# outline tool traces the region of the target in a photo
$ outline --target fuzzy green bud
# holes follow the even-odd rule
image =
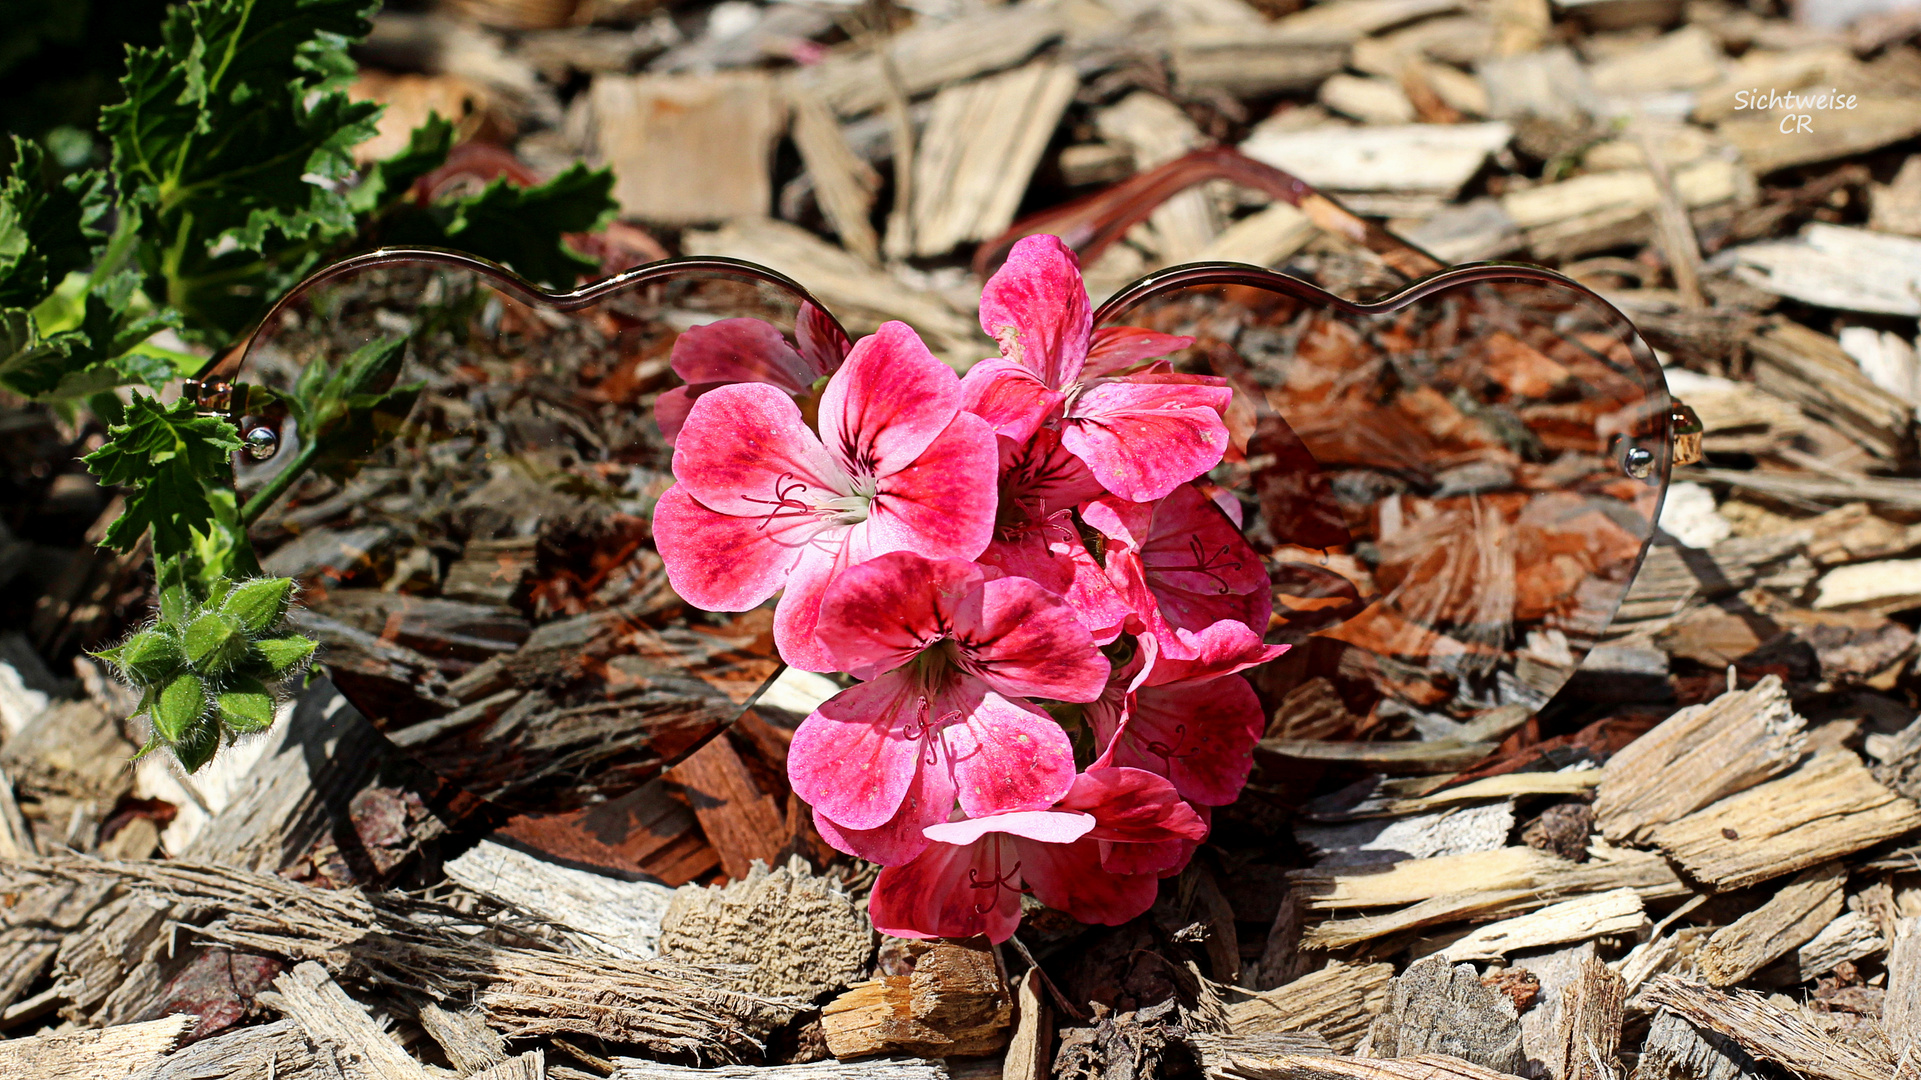
[[[111,658],[133,683],[144,686],[162,683],[181,666],[183,658],[179,643],[173,635],[160,629],[149,629],[136,634],[117,650],[117,656]]]
[[[318,643],[311,639],[299,636],[262,639],[254,642],[250,660],[257,660],[269,674],[278,676],[288,673],[307,661],[313,655]]]
[[[206,711],[206,695],[203,680],[191,673],[181,673],[163,686],[152,702],[151,713],[156,732],[169,744],[177,744],[187,737]]]
[[[257,679],[237,679],[228,689],[217,694],[215,701],[222,725],[230,731],[239,734],[247,734],[265,730],[272,725],[275,715],[275,700],[265,685]]]
[[[268,631],[284,616],[293,590],[293,580],[286,578],[267,578],[248,581],[233,588],[220,604],[220,611],[234,618],[248,634],[259,634]]]
[[[201,615],[188,625],[183,635],[183,652],[188,664],[197,671],[208,674],[216,674],[225,670],[244,653],[247,647],[247,640],[237,620],[232,616],[218,612],[208,612]]]
[[[161,591],[159,601],[162,619],[167,622],[181,624],[186,622],[193,609],[192,601],[185,587],[175,584]]]
[[[201,716],[171,744],[173,752],[181,767],[188,773],[193,773],[212,759],[219,746],[220,725],[213,716]]]

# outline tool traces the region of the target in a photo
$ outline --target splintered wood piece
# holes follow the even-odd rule
[[[845,247],[870,263],[879,262],[879,239],[869,216],[881,181],[876,170],[852,150],[837,119],[820,96],[798,79],[788,79],[783,90],[792,111],[792,135],[808,173],[812,177],[818,204]]]
[[[1562,994],[1562,1032],[1556,1060],[1549,1063],[1550,1073],[1562,1080],[1614,1080],[1626,991],[1625,981],[1597,958],[1589,957],[1581,967],[1579,980]]]
[[[1008,1046],[1002,1069],[1003,1080],[1047,1080],[1050,1074],[1051,1022],[1049,1006],[1042,991],[1043,976],[1038,966],[1029,969],[1021,979],[1016,1000],[1016,1026]]]
[[[43,1077],[125,1077],[153,1065],[171,1050],[198,1019],[185,1014],[152,1021],[98,1029],[56,1033],[0,1041],[0,1076],[28,1078]]]
[[[744,878],[755,861],[774,862],[787,838],[782,815],[772,796],[765,792],[734,748],[728,733],[723,732],[666,773],[668,780],[684,788],[703,832],[720,856],[722,870],[731,878]]]
[[[1290,131],[1257,126],[1239,148],[1251,158],[1285,170],[1318,187],[1337,191],[1424,194],[1451,197],[1485,165],[1488,155],[1508,145],[1514,130],[1504,123],[1446,125],[1420,124],[1355,128],[1333,125]]]
[[[1305,246],[1319,231],[1305,213],[1285,202],[1276,202],[1263,209],[1225,228],[1194,256],[1194,261],[1217,261],[1238,262],[1265,267],[1275,266]]]
[[[1837,750],[1820,753],[1792,773],[1724,799],[1653,832],[1650,839],[1694,877],[1717,891],[1741,888],[1812,867],[1921,827],[1921,808],[1881,787],[1851,751]]]
[[[873,1059],[856,1062],[829,1060],[778,1066],[731,1066],[696,1068],[616,1056],[612,1061],[616,1068],[607,1080],[949,1080],[949,1070],[941,1061],[906,1058]]]
[[[1640,1058],[1630,1080],[1763,1080],[1769,1074],[1732,1039],[1712,1030],[1701,1030],[1684,1018],[1666,1009],[1656,1012],[1641,1049]]]
[[[1491,918],[1503,910],[1525,910],[1546,901],[1533,889],[1510,889],[1438,895],[1392,912],[1326,921],[1308,928],[1300,940],[1304,949],[1325,950],[1344,948],[1397,933],[1476,918]]]
[[[1438,954],[1454,961],[1493,959],[1519,951],[1613,935],[1634,933],[1646,920],[1642,900],[1633,888],[1621,888],[1553,904],[1526,915],[1483,926],[1446,946]]]
[[[484,1016],[476,1010],[452,1010],[430,1000],[421,1000],[418,1009],[418,1020],[421,1026],[442,1049],[451,1063],[463,1074],[478,1073],[507,1061],[505,1043],[501,1036],[486,1025]]]
[[[1079,83],[1072,67],[1041,61],[995,76],[948,86],[936,95],[914,159],[912,230],[916,254],[927,257],[945,254],[960,244],[996,237],[1012,223],[1030,178]]]
[[[315,889],[280,877],[185,860],[106,863],[75,856],[8,863],[0,867],[0,888],[64,881],[124,886],[129,901],[158,908],[134,940],[116,952],[111,941],[95,939],[89,950],[108,954],[84,966],[99,979],[122,974],[118,956],[165,949],[172,903],[197,910],[211,921],[192,931],[193,937],[259,955],[358,967],[381,982],[472,1003],[486,1014],[490,1025],[509,1038],[570,1033],[636,1044],[656,1053],[698,1053],[715,1062],[760,1058],[768,1035],[793,1017],[793,1004],[739,992],[715,973],[662,960],[625,960],[563,949],[542,940],[532,925],[380,891]],[[141,1008],[156,1000],[150,990],[139,995]],[[73,988],[105,997],[89,984]]]
[[[1513,1004],[1504,994],[1483,985],[1472,964],[1453,965],[1445,957],[1431,956],[1415,962],[1389,985],[1387,1003],[1370,1028],[1370,1055],[1391,1058],[1431,1053],[1448,1054],[1495,1071],[1515,1073],[1525,1066],[1521,1027]]]
[[[743,877],[723,887],[684,886],[673,894],[660,923],[659,948],[663,956],[697,966],[748,965],[745,986],[760,994],[809,998],[848,985],[867,965],[873,949],[873,933],[865,913],[857,909],[837,879],[814,875],[804,860],[796,856],[774,871],[759,862]]]
[[[1413,903],[1440,895],[1479,892],[1531,891],[1541,894],[1536,908],[1564,895],[1632,887],[1646,900],[1683,895],[1687,890],[1659,855],[1627,849],[1600,849],[1587,863],[1574,863],[1526,846],[1510,846],[1498,850],[1402,861],[1389,868],[1368,867],[1349,872],[1312,869],[1292,871],[1287,876],[1306,895],[1308,906],[1316,911],[1382,907]]]
[[[1337,1057],[1301,1056],[1278,1058],[1260,1064],[1259,1071],[1238,1071],[1227,1076],[1257,1076],[1265,1080],[1516,1080],[1513,1074],[1492,1070],[1455,1057],[1441,1054],[1421,1054],[1401,1059],[1378,1060]]]
[[[350,998],[319,963],[306,960],[273,980],[277,998],[262,1001],[298,1022],[314,1042],[328,1045],[351,1062],[355,1071],[378,1080],[430,1080],[431,1074],[396,1042],[361,1004]]]
[[[887,50],[902,91],[911,97],[1024,62],[1045,43],[1060,36],[1064,29],[1061,14],[1050,6],[1021,4],[985,8],[964,17],[948,20],[923,19],[879,46]],[[858,115],[883,106],[889,91],[881,60],[873,49],[856,46],[833,53],[800,73],[834,110],[844,116]]]
[[[1315,1034],[1300,1032],[1238,1035],[1191,1029],[1188,1037],[1198,1051],[1203,1072],[1209,1076],[1267,1075],[1271,1070],[1288,1068],[1292,1060],[1300,1056],[1324,1056],[1333,1052],[1328,1043]]]
[[[942,940],[920,955],[910,975],[885,977],[857,985],[822,1008],[821,1022],[829,1051],[842,1060],[896,1052],[927,1057],[957,1056],[989,1053],[1007,1043],[1014,1005],[995,958],[983,937],[958,942]]]
[[[1102,138],[1129,148],[1138,169],[1144,170],[1167,163],[1208,142],[1198,126],[1180,107],[1163,97],[1143,90],[1134,92],[1095,114],[1095,125]],[[1193,259],[1215,239],[1221,228],[1220,217],[1206,191],[1200,188],[1189,188],[1165,200],[1150,213],[1145,234],[1152,237],[1153,251],[1162,265]]]
[[[673,224],[694,224],[768,213],[772,203],[772,151],[784,116],[772,78],[759,71],[741,71],[699,75],[597,76],[589,88],[597,149],[616,174],[614,195],[626,216]]]
[[[1842,911],[1846,871],[1839,863],[1832,863],[1806,871],[1776,891],[1763,905],[1716,931],[1695,955],[1696,966],[1710,985],[1727,986],[1742,981],[1781,955],[1811,940]]]
[[[1921,1059],[1921,916],[1902,919],[1887,961],[1887,995],[1884,1000],[1881,1024],[1898,1059],[1906,1061]]]
[[[1790,119],[1795,114],[1788,111],[1744,113],[1717,126],[1716,134],[1739,149],[1743,160],[1758,175],[1797,165],[1832,160],[1899,142],[1921,133],[1921,114],[1914,109],[1911,97],[1862,95],[1848,109],[1822,111],[1809,129],[1802,129]]]
[[[1561,794],[1566,795],[1580,794],[1596,786],[1605,774],[1602,769],[1577,769],[1564,772],[1512,772],[1446,788],[1428,795],[1388,801],[1382,812],[1392,815],[1415,813],[1471,801],[1529,795]]]
[[[469,889],[511,907],[528,911],[576,933],[586,948],[614,955],[644,959],[657,955],[657,942],[662,918],[676,892],[656,883],[623,881],[549,862],[516,849],[484,840],[443,867],[449,878]]]
[[[1921,240],[1814,222],[1797,239],[1746,245],[1731,252],[1741,278],[1763,289],[1812,304],[1845,310],[1908,316],[1921,315],[1921,297],[1914,292],[1921,281]]]
[[[1770,674],[1747,690],[1724,693],[1706,704],[1684,707],[1610,758],[1601,771],[1595,803],[1596,821],[1611,842],[1643,841],[1654,827],[1672,822],[1723,797],[1751,787],[1787,770],[1799,759],[1805,744],[1805,720],[1792,709],[1780,678]],[[1675,783],[1676,776],[1687,776],[1688,783]]]
[[[1761,389],[1792,402],[1835,427],[1873,455],[1888,460],[1902,460],[1911,450],[1914,407],[1873,383],[1836,340],[1797,323],[1781,320],[1747,339],[1754,380]],[[1862,488],[1850,499],[1875,499],[1869,488]]]
[[[1887,949],[1888,943],[1868,916],[1852,910],[1844,911],[1812,938],[1758,974],[1755,980],[1766,986],[1788,986],[1810,981],[1833,970],[1844,962],[1851,962]]]
[[[1893,1061],[1871,1055],[1859,1046],[1828,1036],[1804,1009],[1784,1007],[1765,997],[1747,990],[1720,991],[1670,975],[1660,975],[1651,984],[1645,996],[1651,1004],[1672,1010],[1697,1027],[1730,1038],[1753,1058],[1771,1062],[1813,1080],[1887,1080],[1893,1068]]]
[[[801,227],[770,218],[741,218],[713,232],[690,232],[683,237],[683,250],[687,255],[717,255],[757,262],[795,279],[845,322],[852,333],[870,332],[889,318],[905,321],[933,339],[933,348],[967,343],[970,355],[980,347],[988,347],[974,320],[963,315],[937,296],[910,288],[890,275],[865,263],[858,256],[824,241]]]
[[[545,1052],[538,1048],[501,1062],[485,1070],[472,1074],[466,1080],[546,1080]]]
[[[1333,960],[1324,967],[1270,991],[1249,992],[1227,1005],[1229,1029],[1239,1035],[1309,1030],[1326,1040],[1338,1053],[1349,1053],[1364,1037],[1371,1021],[1385,1005],[1389,983],[1394,974],[1393,965],[1385,963],[1358,965]]]

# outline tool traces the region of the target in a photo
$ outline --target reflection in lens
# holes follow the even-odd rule
[[[671,481],[671,447],[655,421],[655,402],[697,397],[672,368],[772,382],[805,397],[813,378],[773,371],[831,371],[847,348],[844,332],[797,293],[743,274],[689,271],[597,295],[571,312],[529,302],[504,283],[459,266],[407,262],[368,266],[310,286],[280,308],[253,341],[233,381],[251,386],[241,426],[249,446],[273,446],[267,457],[237,456],[239,499],[264,508],[249,531],[267,573],[298,578],[305,592],[295,627],[320,640],[327,671],[350,701],[408,753],[465,789],[513,808],[558,811],[622,792],[652,777],[728,723],[778,669],[768,610],[712,615],[687,606],[670,590],[649,534],[652,505]],[[703,341],[712,355],[703,369],[692,354]]]
[[[1667,399],[1657,364],[1624,318],[1575,288],[1540,280],[1444,280],[1386,310],[1348,308],[1278,278],[1216,272],[1186,285],[1124,296],[1098,317],[1101,325],[1131,325],[1197,338],[1174,367],[1228,377],[1236,392],[1228,419],[1234,445],[1213,478],[1244,506],[1246,533],[1264,555],[1275,601],[1269,639],[1297,642],[1297,649],[1254,676],[1273,717],[1270,738],[1373,737],[1412,726],[1432,738],[1502,705],[1538,709],[1563,685],[1607,624],[1630,584],[1653,526],[1668,463],[1662,450],[1639,479],[1625,471],[1622,446],[1662,447]]]

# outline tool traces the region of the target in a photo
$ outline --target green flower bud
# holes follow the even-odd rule
[[[152,685],[164,682],[182,665],[183,657],[179,644],[173,635],[161,629],[149,629],[136,634],[117,650],[112,662],[119,666],[131,681],[140,685]]]
[[[240,679],[216,696],[216,706],[222,726],[235,733],[246,734],[265,730],[272,725],[275,715],[275,700],[265,685],[255,679]]]
[[[240,626],[249,634],[258,634],[268,631],[285,615],[294,584],[289,578],[268,578],[252,580],[233,588],[220,604],[220,611],[238,620]]]
[[[201,719],[206,710],[206,696],[204,682],[193,673],[184,673],[176,676],[162,688],[152,704],[151,713],[156,732],[170,744],[179,744]]]
[[[172,742],[172,749],[178,762],[186,772],[193,773],[212,759],[219,746],[220,725],[212,716],[202,716],[183,733],[181,738]]]
[[[184,586],[175,585],[164,589],[160,594],[159,600],[162,618],[166,622],[182,624],[187,621],[194,607],[190,596]]]
[[[246,651],[247,640],[237,620],[232,616],[218,612],[208,612],[201,615],[188,625],[183,636],[184,655],[189,665],[201,673],[214,674],[224,671]]]
[[[312,656],[317,646],[317,642],[308,638],[297,636],[263,639],[255,642],[249,659],[259,661],[271,675],[282,675],[297,668]]]

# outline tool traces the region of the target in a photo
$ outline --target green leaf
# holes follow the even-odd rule
[[[263,633],[273,627],[285,614],[293,589],[293,580],[284,578],[263,578],[236,585],[221,602],[221,611],[234,618],[245,631],[251,634]]]
[[[279,638],[261,639],[254,643],[255,656],[271,675],[283,675],[289,673],[308,660],[316,652],[317,644],[315,640],[300,636],[290,636]]]
[[[188,332],[204,338],[237,334],[272,298],[272,291],[312,263],[325,240],[351,231],[354,223],[344,195],[328,182],[351,174],[351,147],[372,135],[378,104],[350,101],[342,90],[354,71],[344,46],[369,31],[370,0],[198,0],[170,9],[159,48],[129,50],[123,101],[102,111],[101,129],[112,147],[112,166],[123,200],[147,212],[137,255],[153,294],[183,311]]]
[[[127,423],[111,426],[107,443],[83,460],[103,484],[131,488],[123,515],[109,526],[102,544],[120,551],[130,551],[143,533],[153,530],[155,555],[169,557],[188,551],[193,531],[209,532],[215,513],[206,488],[231,481],[231,454],[242,447],[234,426],[223,418],[196,415],[191,402],[184,399],[166,407],[143,395],[135,395],[127,411]]]
[[[182,672],[160,689],[152,704],[151,713],[156,733],[170,743],[178,743],[191,731],[206,709],[205,684],[197,675]]]
[[[104,209],[98,190],[103,178],[96,173],[77,174],[50,188],[43,180],[43,154],[37,144],[13,137],[14,166],[0,188],[0,306],[30,308],[42,302],[70,272],[84,268],[91,262],[91,251],[98,234],[91,225]]]
[[[174,740],[171,747],[177,761],[186,772],[193,773],[212,759],[219,746],[220,726],[215,716],[208,714],[202,716],[185,730],[178,739]]]
[[[151,686],[166,680],[183,663],[180,645],[173,635],[162,629],[149,629],[136,634],[117,650],[113,650],[110,659],[126,676],[132,682],[141,686]]]
[[[246,649],[248,643],[237,619],[223,613],[210,611],[200,615],[187,626],[182,636],[182,653],[189,665],[203,674],[216,675],[225,671]]]
[[[426,121],[411,132],[408,146],[393,157],[377,163],[368,170],[366,177],[350,194],[348,199],[351,209],[358,214],[371,214],[406,196],[416,181],[443,165],[454,143],[456,133],[454,123],[431,112]]]
[[[215,703],[223,727],[237,734],[247,734],[265,730],[273,724],[275,711],[275,699],[264,684],[256,679],[237,679],[230,687],[216,694]]]
[[[392,242],[452,247],[503,263],[533,281],[554,289],[572,289],[581,274],[596,269],[595,261],[568,248],[561,239],[562,233],[589,231],[605,223],[618,209],[611,196],[613,173],[577,163],[541,186],[517,188],[504,177],[495,179],[480,192],[433,205],[396,221],[384,234]]]

